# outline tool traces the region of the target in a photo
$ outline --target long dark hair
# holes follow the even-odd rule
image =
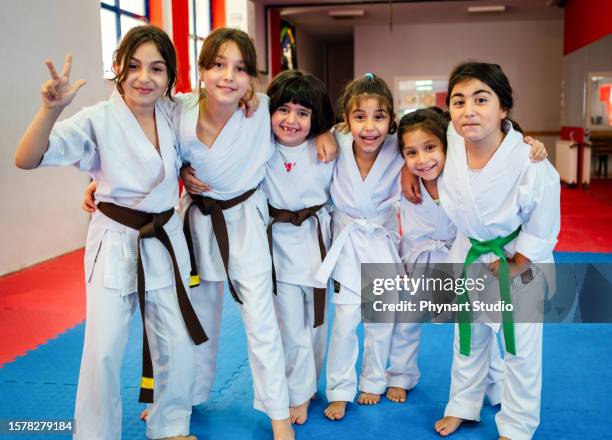
[[[150,42],[154,43],[161,55],[165,63],[168,77],[167,89],[165,95],[172,100],[172,92],[177,76],[177,67],[176,54],[174,46],[168,35],[161,29],[157,27],[149,25],[144,25],[133,28],[126,33],[113,55],[113,64],[117,66],[122,66],[121,71],[115,73],[114,81],[119,92],[123,95],[124,91],[122,85],[129,73],[128,65],[138,47],[145,43]]]

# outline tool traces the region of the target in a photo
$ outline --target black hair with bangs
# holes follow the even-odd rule
[[[300,105],[309,109],[312,111],[311,122],[311,126],[308,138],[317,136],[331,129],[335,122],[335,118],[331,101],[326,88],[322,81],[310,74],[297,70],[286,70],[275,76],[269,85],[266,92],[270,99],[269,106],[270,116],[282,105],[289,103]]]

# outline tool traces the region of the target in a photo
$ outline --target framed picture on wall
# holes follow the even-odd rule
[[[283,20],[280,21],[281,27],[280,37],[281,49],[281,69],[284,70],[298,69],[297,60],[297,52],[295,27],[289,23]]]

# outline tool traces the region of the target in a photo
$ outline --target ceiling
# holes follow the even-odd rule
[[[273,7],[281,9],[281,16],[316,38],[326,41],[352,40],[353,26],[372,25],[398,25],[459,22],[559,20],[563,20],[563,9],[557,6],[558,0],[445,0],[416,1],[412,0],[373,1],[321,0],[256,0],[255,2],[267,8]],[[467,6],[489,6],[492,5],[506,5],[506,12],[471,14],[467,12]],[[330,10],[361,10],[365,13],[362,17],[347,19],[333,19],[328,15]]]

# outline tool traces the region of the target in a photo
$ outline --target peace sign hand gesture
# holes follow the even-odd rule
[[[58,75],[51,60],[46,60],[45,63],[51,75],[51,79],[47,80],[41,87],[41,91],[43,102],[43,106],[49,109],[54,108],[61,109],[70,104],[76,95],[77,91],[87,82],[83,80],[78,80],[71,84],[69,81],[70,70],[71,70],[72,57],[69,53],[66,57],[65,62],[61,76]]]

